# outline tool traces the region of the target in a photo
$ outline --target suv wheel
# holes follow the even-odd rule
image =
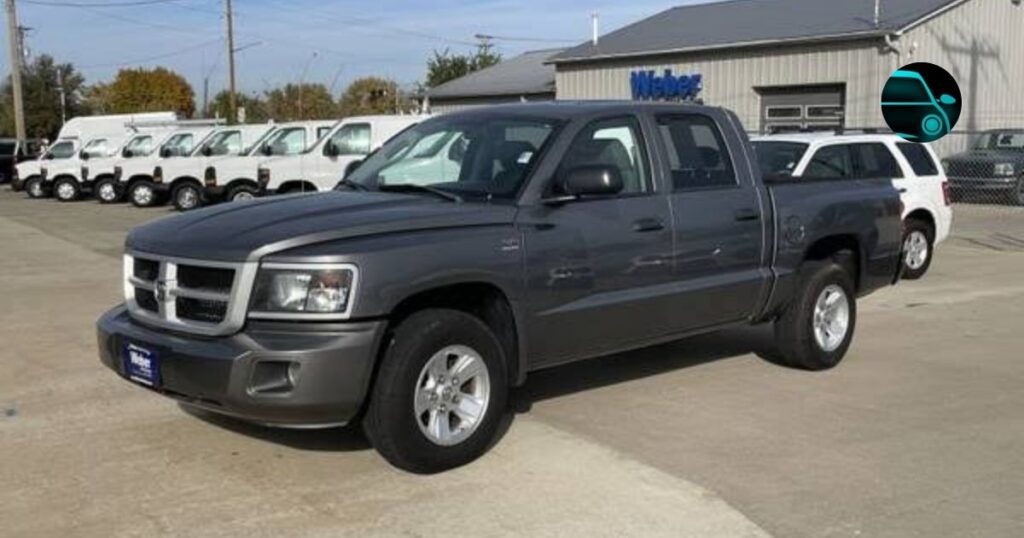
[[[251,186],[245,185],[240,185],[230,189],[227,194],[226,199],[230,202],[250,200],[255,199],[258,195],[257,189]]]
[[[59,201],[66,202],[74,201],[78,199],[81,191],[79,184],[75,181],[71,179],[60,179],[55,182],[53,189],[54,195]]]
[[[29,198],[36,199],[46,198],[46,190],[40,177],[33,177],[28,180],[25,185],[24,188]]]
[[[119,188],[118,183],[110,178],[109,178],[98,181],[94,187],[96,200],[102,204],[109,204],[118,202],[121,198],[121,194]]]
[[[1024,206],[1024,176],[1021,176],[1018,180],[1015,187],[1012,192],[1010,196],[1010,202],[1015,205]]]
[[[157,193],[154,186],[151,182],[142,180],[135,183],[130,187],[128,194],[128,198],[134,206],[142,208],[146,207],[150,207],[156,204],[157,198]]]
[[[427,309],[409,316],[396,327],[385,344],[385,350],[363,424],[366,434],[377,451],[393,465],[414,473],[434,473],[467,464],[486,452],[496,439],[509,410],[507,405],[508,389],[505,360],[499,341],[492,331],[480,320],[464,312],[444,309]]]
[[[908,220],[906,227],[903,244],[903,271],[902,278],[908,280],[916,280],[922,278],[929,269],[932,259],[934,248],[934,233],[927,223],[916,220]]]
[[[180,211],[186,211],[194,209],[202,205],[202,191],[198,185],[191,183],[184,183],[174,188],[172,192],[172,198],[174,207]]]
[[[775,336],[778,355],[774,358],[787,365],[808,370],[825,370],[836,366],[844,357],[852,340],[856,323],[856,302],[851,275],[833,260],[806,262],[800,272],[801,286],[795,298],[775,324]]]

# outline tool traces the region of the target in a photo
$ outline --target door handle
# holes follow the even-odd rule
[[[752,208],[745,208],[735,211],[734,216],[735,220],[740,222],[747,221],[754,221],[759,220],[760,216],[756,210]]]
[[[659,231],[664,229],[664,225],[662,221],[656,218],[642,218],[633,222],[633,231],[642,233],[645,232]]]

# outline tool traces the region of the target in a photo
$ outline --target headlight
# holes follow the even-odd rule
[[[995,165],[994,174],[997,176],[1015,176],[1015,166],[1011,163],[999,163]]]
[[[265,168],[259,168],[257,175],[257,180],[264,186],[270,182],[271,175],[269,169]]]
[[[355,266],[348,264],[316,265],[296,264],[264,264],[259,271],[254,288],[250,305],[250,317],[268,319],[295,318],[311,318],[340,319],[348,316],[355,291],[357,272]]]

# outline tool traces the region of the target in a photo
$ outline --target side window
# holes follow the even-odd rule
[[[90,141],[82,151],[82,155],[86,155],[90,158],[95,158],[105,156],[108,150],[107,147],[108,140],[104,139],[95,139]]]
[[[719,129],[711,118],[697,114],[661,116],[657,118],[660,134],[668,153],[673,190],[680,191],[714,188],[729,188],[738,185],[732,161]]]
[[[812,157],[802,177],[817,179],[850,179],[854,177],[853,168],[849,145],[831,145],[819,149]]]
[[[338,149],[340,155],[365,155],[370,153],[370,140],[371,128],[369,124],[350,124],[342,127],[331,137],[331,141]]]
[[[237,131],[233,131],[222,138],[211,148],[214,155],[233,155],[238,154],[241,150],[242,140],[241,133]]]
[[[270,145],[273,155],[294,155],[302,152],[306,150],[306,130],[302,128],[293,128],[280,131]]]
[[[925,146],[913,143],[897,143],[897,146],[909,163],[914,172],[918,176],[934,176],[939,174],[938,167]]]
[[[646,165],[645,151],[642,145],[638,121],[631,117],[597,120],[584,128],[576,137],[564,157],[559,171],[557,184],[561,184],[568,171],[576,167],[598,165],[617,169],[623,182],[622,194],[634,194],[652,191],[650,178]],[[530,144],[528,136],[519,136],[521,144]],[[512,132],[510,136],[524,134]]]
[[[49,159],[67,159],[75,155],[74,146],[71,142],[63,142],[53,145],[48,152]]]
[[[855,159],[858,178],[902,178],[903,174],[895,158],[887,147],[881,143],[870,143],[866,144],[856,144],[851,147]]]
[[[193,145],[193,134],[180,134],[174,136],[165,143],[162,150],[169,152],[169,156],[183,156],[187,155],[191,152]]]

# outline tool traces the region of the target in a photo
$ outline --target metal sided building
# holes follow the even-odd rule
[[[671,8],[555,56],[557,99],[646,99],[693,98],[735,110],[749,131],[766,132],[797,129],[885,127],[878,99],[889,74],[904,64],[924,61],[942,66],[956,77],[964,95],[963,112],[956,131],[1006,127],[1024,127],[1024,37],[1024,8],[1019,0],[734,0]]]
[[[442,113],[451,112],[475,106],[520,102],[555,100],[555,67],[547,62],[553,56],[565,49],[552,49],[527,52],[489,67],[439,85],[427,91],[425,107],[433,113]]]

